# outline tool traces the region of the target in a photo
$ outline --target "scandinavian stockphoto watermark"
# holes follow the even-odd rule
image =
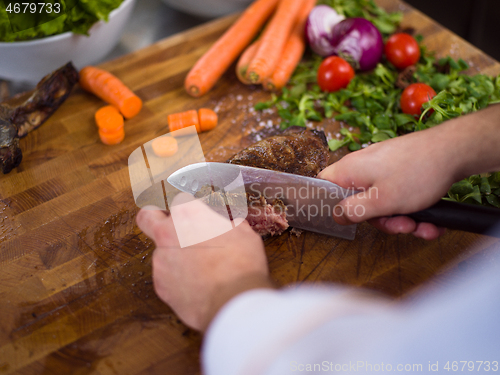
[[[365,214],[363,199],[378,199],[377,189],[335,189],[308,183],[295,186],[267,185],[257,181],[246,186],[240,168],[236,165],[230,178],[223,178],[211,168],[210,163],[206,163],[205,158],[195,126],[165,134],[159,137],[175,137],[178,144],[178,151],[173,156],[165,157],[155,154],[152,144],[155,139],[146,143],[132,152],[128,160],[130,181],[135,202],[139,208],[166,210],[170,211],[181,248],[201,243],[230,231],[250,217],[265,223],[279,215],[297,223],[313,223],[317,221],[328,226],[323,233],[328,233],[328,229],[338,224],[333,220],[336,216],[361,217]],[[196,166],[196,178],[181,179],[175,187],[167,181],[171,175],[183,168]],[[220,214],[209,220],[199,215],[201,202]],[[338,204],[354,193],[358,196],[357,204]],[[180,191],[189,192],[190,196],[174,199]]]
[[[320,217],[340,217],[344,216],[351,217],[363,217],[367,211],[363,203],[352,204],[347,201],[343,204],[338,204],[352,195],[356,195],[359,203],[366,199],[378,199],[378,189],[375,187],[369,189],[361,188],[356,189],[352,187],[341,189],[337,187],[333,188],[328,188],[325,186],[316,186],[309,183],[299,186],[272,186],[264,185],[259,182],[254,182],[249,185],[249,195],[259,198],[262,196],[266,201],[272,201],[278,199],[287,202],[282,205],[275,205],[275,211],[290,213],[298,217],[303,217],[310,220]],[[260,204],[260,200],[253,200],[249,202],[249,206],[256,209],[250,210],[249,215],[261,215],[265,216],[269,213]]]

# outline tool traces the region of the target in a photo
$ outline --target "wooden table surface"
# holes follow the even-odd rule
[[[199,351],[202,337],[182,324],[167,306],[155,296],[151,276],[151,256],[155,246],[135,225],[136,208],[130,185],[127,163],[130,153],[144,143],[167,131],[167,114],[204,106],[219,109],[220,126],[199,136],[208,161],[222,161],[254,141],[253,132],[278,122],[276,113],[256,114],[250,109],[257,101],[267,99],[269,94],[240,84],[231,70],[210,94],[199,99],[190,98],[183,90],[183,78],[194,62],[235,19],[229,16],[159,42],[147,48],[102,65],[118,76],[144,100],[146,106],[137,117],[126,122],[126,139],[118,146],[105,146],[99,141],[92,115],[103,102],[77,87],[70,97],[49,121],[20,141],[25,157],[18,169],[0,179],[0,374],[200,374]],[[360,225],[355,241],[350,241],[309,233],[296,237],[287,233],[264,241],[272,277],[280,286],[295,282],[334,282],[373,289],[395,298],[411,293],[431,278],[430,287],[451,281],[450,270],[456,270],[467,277],[467,264],[474,259],[488,256],[498,239],[454,231],[435,241],[425,242],[408,235],[388,236],[367,225]],[[378,0],[386,9],[404,11],[403,27],[413,27],[424,36],[424,44],[441,56],[463,57],[471,66],[469,73],[500,74],[500,65],[495,61],[414,9],[396,0]],[[330,120],[318,125],[330,136],[338,130],[339,125]],[[331,162],[339,158],[340,154],[332,154]]]

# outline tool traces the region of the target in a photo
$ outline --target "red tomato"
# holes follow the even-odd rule
[[[385,53],[388,60],[398,69],[402,69],[415,64],[420,60],[420,49],[416,40],[411,35],[404,33],[398,33],[391,36],[386,43],[385,48]]]
[[[423,103],[427,102],[435,96],[436,96],[436,92],[429,85],[421,83],[415,83],[410,85],[403,91],[400,102],[401,108],[404,113],[409,114],[416,116],[420,116],[422,108]]]
[[[352,67],[347,61],[337,56],[331,56],[323,60],[318,70],[317,77],[318,84],[323,91],[334,92],[346,87],[355,75],[354,69]]]

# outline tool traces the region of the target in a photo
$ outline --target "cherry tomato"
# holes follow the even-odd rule
[[[398,69],[404,69],[409,66],[416,64],[420,58],[420,49],[418,43],[411,35],[404,33],[398,33],[392,35],[385,44],[385,53],[388,60]]]
[[[323,91],[330,92],[334,92],[346,87],[355,75],[354,69],[352,67],[347,61],[337,56],[331,56],[323,60],[318,70],[317,77],[318,84]]]
[[[435,96],[436,96],[436,92],[429,85],[421,83],[415,83],[410,85],[403,91],[400,102],[401,108],[404,113],[409,114],[416,116],[420,116],[422,108],[423,103],[427,102]]]

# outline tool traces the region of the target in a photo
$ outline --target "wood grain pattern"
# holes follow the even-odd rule
[[[223,161],[255,140],[256,131],[266,131],[269,124],[278,125],[276,113],[256,114],[251,105],[269,97],[266,92],[239,84],[233,72],[228,72],[209,95],[196,99],[187,96],[182,87],[184,76],[197,59],[235,19],[229,16],[159,42],[147,48],[102,65],[119,77],[144,100],[146,106],[138,116],[125,123],[126,138],[122,144],[109,147],[100,142],[92,115],[104,103],[78,88],[48,122],[21,141],[24,159],[20,167],[8,175],[0,176],[0,296],[2,300],[0,327],[0,374],[199,374],[200,335],[186,328],[154,294],[151,276],[151,256],[155,246],[135,226],[136,207],[130,186],[127,164],[130,153],[142,144],[167,131],[167,114],[204,106],[218,109],[221,124],[212,131],[199,135],[208,161]],[[295,282],[332,282],[374,289],[394,298],[410,294],[432,278],[430,286],[451,282],[450,269],[467,276],[467,264],[475,258],[489,256],[497,239],[453,231],[435,241],[427,242],[408,236],[386,236],[368,225],[360,225],[356,240],[352,242],[310,233],[297,237],[288,233],[265,241],[272,276],[280,286]],[[462,57],[471,64],[470,73],[500,74],[500,64],[411,7],[396,0],[378,0],[387,9],[404,11],[404,27],[412,27],[424,36],[424,43],[440,56]],[[331,136],[340,126],[329,120],[317,126]],[[335,152],[330,161],[336,161],[343,154]]]

